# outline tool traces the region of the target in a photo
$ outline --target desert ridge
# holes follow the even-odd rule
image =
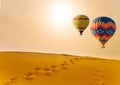
[[[3,85],[120,85],[120,61],[116,60],[107,59],[103,59],[90,57],[86,57],[70,55],[62,54],[53,54],[43,53],[25,52],[0,52],[0,84]]]

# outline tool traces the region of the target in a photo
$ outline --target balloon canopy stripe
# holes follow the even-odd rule
[[[72,20],[90,20],[87,18],[75,18]]]
[[[97,34],[100,36],[104,35],[111,36],[113,35],[115,31],[111,29],[107,30],[103,30],[100,28],[97,30],[91,30],[92,34],[95,36]]]
[[[115,24],[115,22],[111,19],[107,17],[99,17],[95,19],[94,18],[93,22],[96,23],[100,22],[107,23],[111,22]]]
[[[97,22],[99,23],[93,23],[91,27],[94,29],[102,28],[102,29],[106,30],[110,28],[114,30],[116,29],[115,24],[111,23],[112,22],[106,23],[106,24],[102,22]]]

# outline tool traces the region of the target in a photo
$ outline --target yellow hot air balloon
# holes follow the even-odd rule
[[[77,28],[80,33],[81,36],[83,32],[87,27],[89,23],[89,18],[85,15],[78,15],[73,18],[73,23],[76,28],[76,30]]]

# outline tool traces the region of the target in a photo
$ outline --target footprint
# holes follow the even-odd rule
[[[43,71],[44,74],[50,76],[52,73],[53,72],[49,69],[51,68],[44,68]]]
[[[52,65],[51,68],[57,68],[57,66],[56,65]]]
[[[103,73],[101,72],[94,72],[92,73],[91,74],[91,75],[98,76],[103,76]]]
[[[78,60],[80,59],[76,57],[75,59],[74,57],[74,60]]]
[[[97,72],[102,72],[102,69],[101,69],[96,66],[96,69],[95,67],[91,69],[94,71]]]
[[[19,81],[19,77],[16,77],[12,78],[8,81],[3,84],[5,85],[13,85],[11,84],[15,83]]]
[[[63,64],[65,65],[69,65],[66,60],[65,62],[64,60]]]
[[[37,67],[34,69],[35,73],[40,73],[42,69],[43,68]]]
[[[29,80],[33,80],[35,77],[34,73],[30,72],[29,72],[24,75],[24,79]]]
[[[18,81],[18,77],[13,77],[15,78],[11,78],[10,81],[11,82],[17,82]]]
[[[51,67],[51,71],[55,73],[58,73],[58,67],[56,65],[52,65]]]
[[[62,64],[61,63],[61,68],[64,69],[68,69],[68,65]]]
[[[71,64],[75,64],[75,61],[73,59],[69,59],[69,60]]]

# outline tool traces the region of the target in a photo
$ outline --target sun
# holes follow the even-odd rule
[[[63,2],[57,2],[52,5],[50,15],[51,13],[51,19],[54,24],[55,25],[60,26],[64,26],[68,24],[71,20],[72,11],[69,3]]]

